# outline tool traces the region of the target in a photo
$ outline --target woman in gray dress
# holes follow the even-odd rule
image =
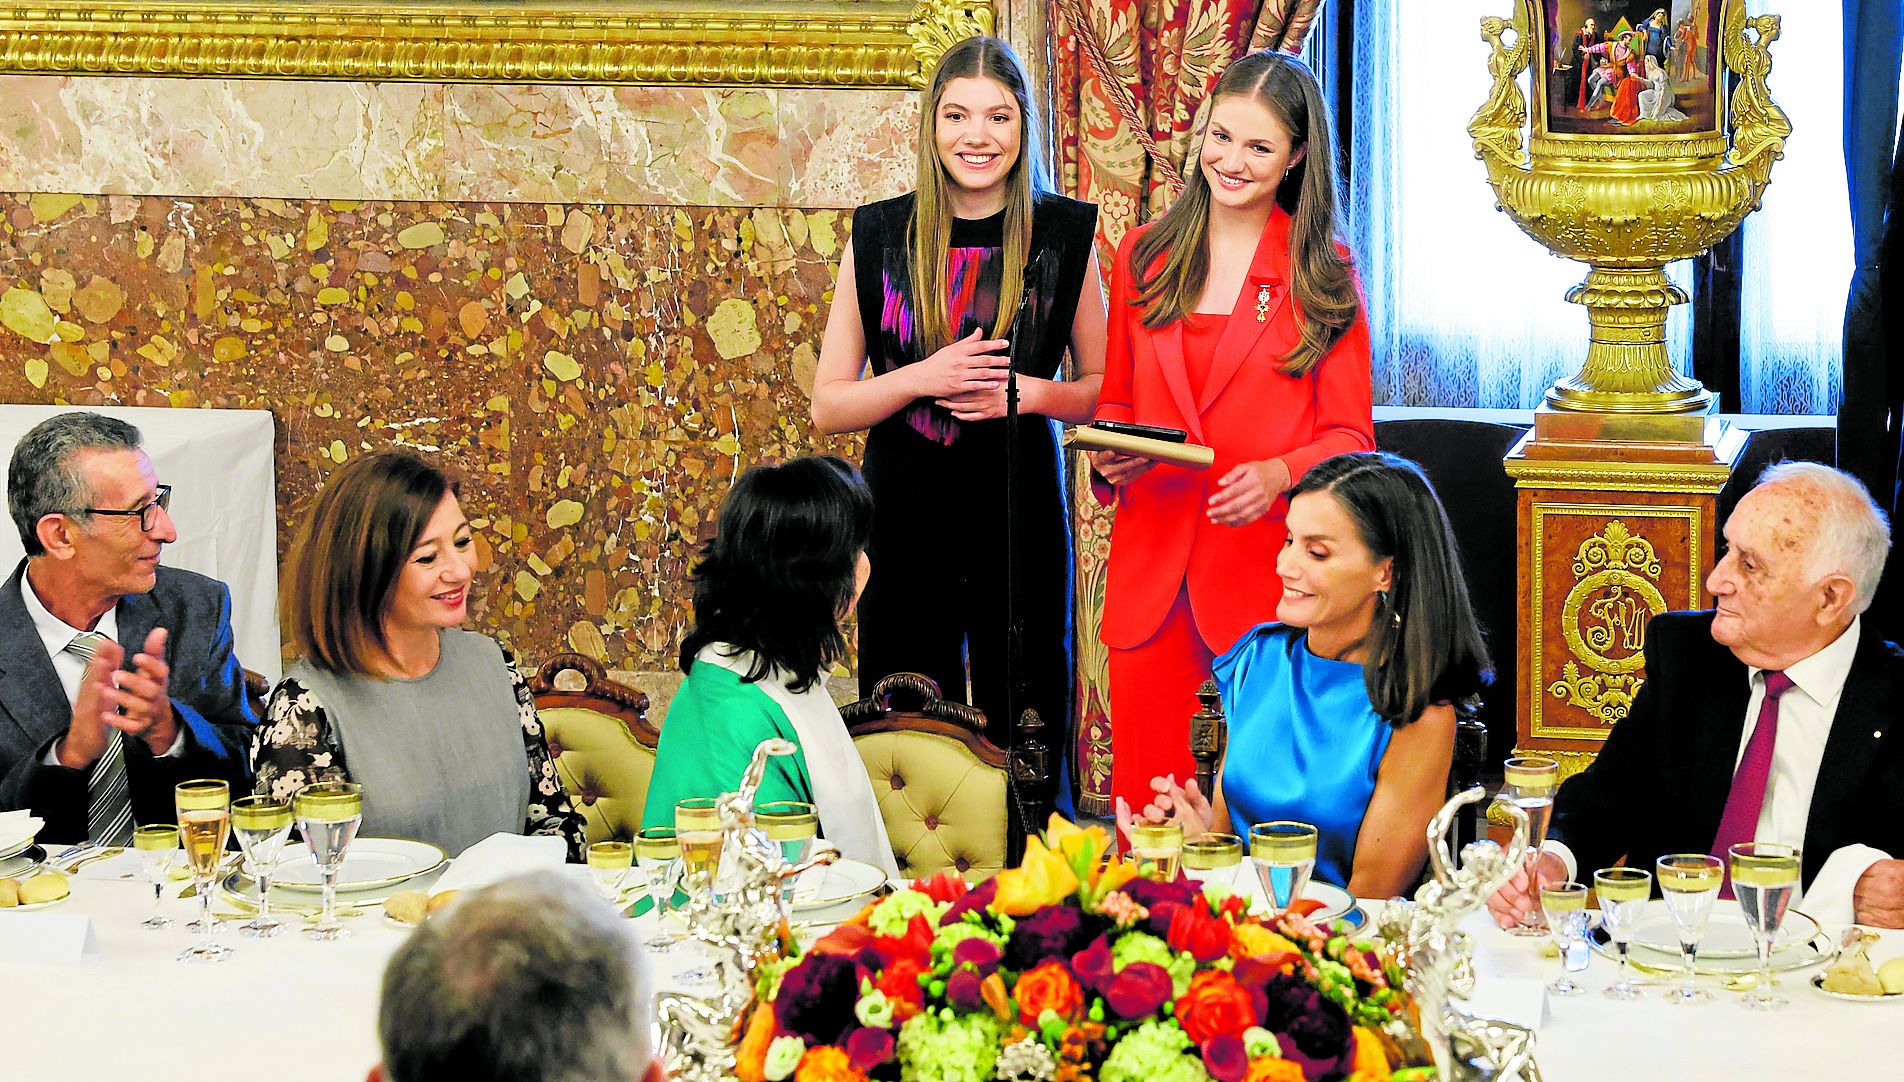
[[[386,452],[356,460],[337,472],[317,501],[292,548],[284,608],[300,658],[273,691],[251,753],[258,793],[289,800],[310,783],[349,780],[364,785],[363,834],[428,841],[455,855],[493,833],[546,834],[565,838],[571,860],[578,858],[584,830],[556,773],[530,691],[508,651],[486,635],[462,630],[474,560],[471,529],[460,508],[456,486],[440,471],[412,453]]]

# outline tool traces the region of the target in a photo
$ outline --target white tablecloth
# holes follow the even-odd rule
[[[0,957],[0,1077],[38,1080],[111,1079],[352,1082],[379,1057],[374,1030],[382,966],[405,934],[375,914],[350,919],[355,937],[322,945],[289,935],[266,941],[221,936],[236,952],[223,964],[187,967],[173,958],[190,940],[182,926],[195,910],[185,900],[166,903],[179,925],[167,932],[148,932],[134,926],[149,912],[149,887],[81,878],[69,903],[42,912],[90,915],[102,952],[75,964],[24,964]],[[1539,1062],[1549,1082],[1688,1080],[1895,1078],[1904,1042],[1904,1004],[1847,1004],[1815,994],[1801,973],[1780,980],[1792,1006],[1773,1016],[1745,1011],[1723,992],[1719,1002],[1692,1008],[1672,1007],[1654,998],[1620,1004],[1598,995],[1613,976],[1613,964],[1597,956],[1581,979],[1594,993],[1550,1002],[1539,1036]],[[1478,915],[1473,920],[1480,982],[1552,980],[1559,962],[1539,957],[1539,940],[1509,938]],[[704,957],[685,949],[652,961],[663,988],[669,974]],[[1872,953],[1877,960],[1904,953],[1904,933],[1889,932]],[[644,935],[653,927],[649,916],[635,922]],[[26,917],[0,911],[0,922]]]
[[[161,481],[175,486],[171,508],[179,539],[166,547],[163,562],[220,579],[231,588],[237,656],[242,664],[276,682],[281,670],[277,604],[277,543],[272,415],[262,410],[175,409],[152,407],[83,407],[139,426]],[[0,404],[0,496],[5,496],[4,468],[20,438],[34,426],[70,407]],[[9,574],[23,555],[18,536],[10,521],[0,532],[0,577]]]

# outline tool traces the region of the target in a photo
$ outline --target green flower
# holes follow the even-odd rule
[[[770,1044],[765,1058],[764,1075],[770,1082],[782,1082],[793,1075],[806,1051],[806,1045],[801,1038],[789,1035],[774,1038]]]
[[[904,936],[914,915],[924,915],[930,924],[936,924],[938,920],[950,907],[950,903],[938,903],[922,892],[908,889],[897,892],[876,905],[870,915],[870,927],[876,934],[884,936]]]
[[[1187,953],[1174,952],[1163,940],[1144,932],[1132,932],[1120,937],[1112,944],[1113,970],[1119,972],[1126,966],[1135,962],[1149,962],[1163,967],[1171,974],[1173,985],[1173,998],[1184,994],[1197,967],[1194,957]]]
[[[1279,1042],[1274,1034],[1265,1028],[1253,1026],[1246,1030],[1242,1036],[1246,1053],[1250,1059],[1269,1058],[1281,1058],[1282,1054]]]
[[[886,1029],[891,1029],[894,1018],[894,1009],[886,994],[877,990],[872,990],[859,998],[855,1005],[855,1017],[863,1026]]]
[[[900,1029],[896,1046],[902,1075],[911,1082],[988,1082],[992,1079],[998,1053],[999,1023],[991,1014],[957,1015],[950,1011],[936,1012],[928,1009],[908,1020]]]
[[[797,957],[772,957],[762,961],[755,967],[756,993],[760,1000],[770,1002],[776,997],[782,976],[801,960]]]
[[[1145,1022],[1119,1039],[1107,1057],[1098,1076],[1100,1082],[1208,1082],[1209,1076],[1188,1037],[1174,1020],[1153,1020]]]
[[[971,938],[980,938],[988,940],[1003,949],[1007,942],[1007,937],[991,930],[978,923],[959,922],[937,928],[931,949],[936,963],[949,958],[953,949],[958,943]]]

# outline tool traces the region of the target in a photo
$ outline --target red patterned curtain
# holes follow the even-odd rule
[[[1233,59],[1262,47],[1298,51],[1323,0],[1048,0],[1047,20],[1055,43],[1051,74],[1060,189],[1099,206],[1098,252],[1105,274],[1125,232],[1163,210],[1182,187],[1182,172],[1201,122],[1207,93]],[[1098,641],[1111,518],[1085,494],[1077,506],[1079,727],[1074,757],[1081,779],[1080,813],[1109,816],[1110,736],[1105,649]],[[1089,494],[1081,474],[1072,490]]]

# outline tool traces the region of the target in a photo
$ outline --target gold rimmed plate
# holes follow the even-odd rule
[[[1822,995],[1844,1001],[1862,1003],[1893,1003],[1904,1002],[1904,992],[1870,995],[1840,992],[1827,989],[1822,985],[1826,975],[1822,972],[1811,976],[1809,984]]]
[[[359,889],[339,890],[336,896],[336,906],[339,911],[370,911],[380,909],[385,900],[402,890],[415,889],[427,891],[443,870],[439,867],[395,883],[387,883]],[[240,871],[227,875],[220,884],[220,899],[248,912],[256,910],[260,900],[258,884],[249,876]],[[273,910],[308,916],[321,911],[321,893],[280,891],[274,879],[271,903]]]
[[[45,860],[47,855],[44,847],[36,844],[29,845],[4,858],[0,858],[0,878],[9,878],[36,866]]]
[[[353,842],[338,872],[338,892],[358,892],[402,884],[445,866],[448,858],[444,850],[430,843],[404,839],[359,837]],[[321,877],[317,866],[303,845],[287,845],[273,875],[274,892],[317,894],[321,891]]]
[[[1699,945],[1698,960],[1701,964],[1735,961],[1749,963],[1755,968],[1757,956],[1754,937],[1737,902],[1722,900],[1715,903]],[[1663,901],[1650,901],[1635,929],[1631,946],[1636,957],[1651,964],[1677,964],[1680,957],[1677,927]],[[1821,935],[1820,926],[1812,917],[1796,909],[1788,911],[1774,940],[1774,955],[1799,948]]]

